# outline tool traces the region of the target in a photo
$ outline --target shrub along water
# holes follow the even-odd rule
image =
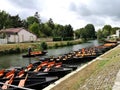
[[[48,47],[47,43],[45,42],[41,42],[40,46],[42,50],[46,50]]]
[[[34,50],[44,50],[52,48],[56,48],[61,47],[73,45],[82,43],[82,40],[75,40],[71,41],[64,41],[52,42],[48,42],[34,43],[24,43],[14,44],[10,44],[0,45],[0,55],[14,54],[19,53],[27,52],[29,46],[32,46],[30,47]]]
[[[58,48],[59,47],[58,43],[55,43],[54,46],[54,48]]]

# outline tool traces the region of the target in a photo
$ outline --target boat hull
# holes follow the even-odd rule
[[[37,90],[41,90],[47,86],[51,83],[59,79],[57,78],[59,77],[38,77],[40,78],[36,77],[38,78],[33,77],[35,78],[27,78],[27,80],[25,82],[24,88],[28,88]],[[23,78],[17,78],[13,80],[12,85],[18,86],[19,83],[21,79],[25,79]],[[11,87],[11,86],[7,89],[12,90],[24,90],[22,89],[18,87],[19,88],[15,87]],[[4,80],[3,83],[5,82]],[[2,86],[2,85],[1,84],[1,86]]]
[[[63,64],[79,64],[88,62],[88,61],[92,60],[98,56],[87,56],[85,57],[78,57],[68,58],[67,60],[63,60]]]
[[[44,51],[40,54],[28,55],[29,54],[23,55],[21,56],[25,58],[26,58],[39,56],[40,56],[44,55],[48,52]]]

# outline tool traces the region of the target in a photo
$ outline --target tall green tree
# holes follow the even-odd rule
[[[32,16],[29,16],[31,17],[28,17],[26,21],[27,21],[28,28],[31,24],[35,23],[38,23],[39,25],[39,21],[36,17]]]
[[[52,19],[53,18],[50,18],[47,23],[49,27],[53,30],[54,28],[54,23]]]
[[[9,16],[10,20],[9,18],[10,21],[9,22],[10,27],[8,28],[12,27],[10,28],[14,27],[12,28],[22,27],[23,26],[22,21],[19,16],[20,15],[15,15],[17,16]]]
[[[93,24],[88,24],[85,26],[85,30],[86,32],[87,38],[93,38],[94,40],[95,36],[95,29]]]
[[[80,29],[76,29],[78,30],[75,30],[75,35],[77,39],[80,38]]]
[[[69,24],[70,25],[65,25],[64,28],[64,36],[67,37],[73,37],[73,29],[71,25]]]
[[[23,25],[21,18],[20,19],[19,15],[12,16],[4,11],[0,11],[0,29],[11,28],[13,28],[22,27]]]
[[[102,30],[100,28],[97,32],[97,38],[98,40],[102,40],[104,36]]]
[[[80,28],[80,38],[82,38],[86,40],[87,40],[88,36],[87,35],[89,34],[86,34],[86,29],[84,28]]]
[[[111,31],[111,34],[116,34],[116,32],[119,28],[120,30],[120,27],[113,27]]]
[[[33,33],[37,35],[38,38],[40,34],[40,28],[38,23],[35,22],[29,26],[29,30]]]
[[[47,23],[43,23],[41,24],[40,25],[40,30],[43,34],[44,33],[45,38],[46,37],[48,37],[52,36],[52,30]]]
[[[111,25],[106,25],[103,27],[103,31],[102,31],[105,38],[110,35],[111,35],[112,28]]]
[[[35,12],[34,16],[38,21],[41,25],[41,21],[40,16],[38,12]]]
[[[4,11],[0,11],[0,30],[6,27],[5,26],[5,25],[8,14]]]
[[[59,24],[54,24],[54,30],[53,28],[52,33],[53,37],[62,37],[62,34],[63,26]]]

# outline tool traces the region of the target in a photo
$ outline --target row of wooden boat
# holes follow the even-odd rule
[[[33,72],[27,73],[29,72],[23,72],[23,70],[19,71],[14,69],[14,70],[7,71],[5,70],[1,70],[0,73],[1,77],[0,78],[0,85],[1,89],[4,89],[2,90],[7,89],[14,90],[14,89],[16,90],[26,88],[30,88],[39,90],[43,88],[52,82],[56,81],[58,78],[59,77],[53,76],[49,77],[49,76],[44,77],[43,75],[39,74],[40,75],[36,74],[32,73]],[[9,85],[9,86],[7,85],[8,83]]]
[[[25,67],[15,68],[12,70],[0,70],[0,88],[3,89],[10,89],[14,90],[23,89],[31,89],[40,90],[45,87],[62,77],[76,69],[77,69],[78,66],[76,65],[71,65],[74,63],[81,62],[79,63],[86,62],[93,59],[102,54],[106,51],[116,46],[118,44],[112,43],[108,43],[96,47],[92,47],[79,49],[78,51],[74,51],[67,54],[65,54],[61,56],[55,57],[51,57],[45,58],[35,62],[36,63],[31,63],[27,66]]]
[[[38,59],[42,61],[48,61],[46,60],[51,61],[55,61],[60,62],[60,61],[64,64],[69,64],[84,63],[94,59],[95,58],[104,53],[110,49],[116,46],[118,44],[114,43],[107,43],[99,46],[84,48],[80,49],[77,51],[73,51],[69,53],[56,57],[52,56],[53,57],[44,58],[40,59],[42,58]]]
[[[0,85],[1,89],[8,89],[8,88],[13,90],[16,89],[29,88],[37,90],[39,90],[45,87],[51,83],[57,80],[65,75],[69,73],[73,70],[77,68],[78,67],[70,67],[66,65],[66,66],[65,68],[65,64],[63,68],[62,62],[56,63],[58,62],[52,61],[45,61],[41,62],[37,62],[32,64],[27,65],[29,66],[19,68],[15,68],[12,70],[4,70],[4,69],[0,71]]]
[[[11,77],[11,78],[7,80],[8,79],[2,79],[0,80],[1,82],[0,81],[1,87],[1,89],[5,90],[3,89],[12,90],[17,90],[22,89],[23,90],[25,87],[27,90],[31,89],[40,90],[48,85],[53,82],[59,79],[57,78],[59,77],[29,77],[27,73],[26,76],[26,77],[17,78],[13,77]]]

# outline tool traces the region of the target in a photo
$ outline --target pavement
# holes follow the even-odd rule
[[[116,79],[113,86],[112,90],[120,90],[120,69],[119,72],[117,74]],[[120,46],[120,45],[119,44],[119,46]]]
[[[113,87],[112,90],[120,90],[120,69],[119,72],[117,74],[115,82]]]

